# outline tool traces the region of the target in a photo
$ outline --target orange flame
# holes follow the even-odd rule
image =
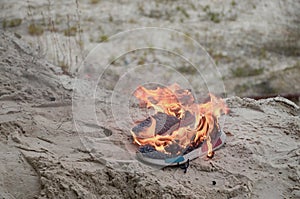
[[[209,102],[202,104],[197,104],[191,92],[185,89],[181,89],[177,83],[165,88],[158,87],[152,90],[141,86],[134,92],[134,96],[140,101],[140,107],[143,103],[148,108],[153,108],[157,114],[160,112],[172,117],[176,117],[179,121],[178,128],[170,132],[159,134],[156,133],[157,122],[155,118],[151,115],[151,125],[137,133],[132,131],[134,142],[140,145],[151,145],[159,152],[170,153],[165,149],[173,144],[175,144],[184,149],[190,145],[196,145],[206,140],[208,151],[208,156],[212,156],[212,146],[210,134],[215,130],[213,129],[218,128],[218,119],[222,113],[226,114],[229,110],[223,100],[218,98],[211,94],[209,94],[210,98]],[[193,125],[189,122],[184,124],[188,117],[189,114],[193,119]]]

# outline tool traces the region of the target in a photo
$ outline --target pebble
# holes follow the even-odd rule
[[[292,192],[292,196],[294,196],[296,198],[300,198],[300,190],[293,190]]]

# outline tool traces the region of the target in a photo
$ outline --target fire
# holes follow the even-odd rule
[[[178,155],[190,146],[192,147],[196,147],[206,141],[208,150],[208,155],[210,158],[213,154],[211,139],[211,135],[215,130],[219,128],[218,123],[218,119],[222,113],[228,113],[228,109],[224,101],[209,93],[210,99],[211,100],[203,104],[197,104],[191,92],[186,89],[181,89],[178,84],[174,84],[168,87],[158,87],[155,89],[147,89],[141,86],[134,92],[134,96],[139,100],[141,106],[154,109],[156,114],[150,117],[139,126],[142,126],[131,132],[135,143],[141,146],[149,145],[153,147],[157,150],[166,154],[175,152]],[[164,127],[166,126],[172,126],[173,129]],[[171,147],[174,150],[170,150]]]

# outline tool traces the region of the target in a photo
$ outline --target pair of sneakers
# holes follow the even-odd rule
[[[167,166],[180,165],[185,163],[189,161],[202,156],[207,155],[208,151],[206,140],[203,141],[203,142],[196,145],[191,145],[183,149],[178,149],[179,145],[175,144],[166,147],[165,149],[169,153],[165,153],[158,151],[152,146],[148,144],[139,146],[138,150],[136,154],[138,159],[145,163],[162,166]],[[136,126],[132,130],[132,134],[137,136],[151,125],[153,119],[156,121],[156,127],[154,133],[159,135],[167,133],[177,128],[183,124],[185,126],[192,124],[194,122],[193,117],[187,117],[180,121],[175,117],[169,116],[163,113],[159,113],[151,117],[148,118]],[[226,138],[226,134],[222,131],[215,125],[214,131],[210,135],[213,152],[218,149],[224,145]]]

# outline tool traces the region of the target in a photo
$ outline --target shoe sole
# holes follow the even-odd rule
[[[202,144],[202,146],[184,155],[166,159],[155,159],[147,157],[144,156],[141,152],[137,152],[136,154],[137,158],[138,159],[143,162],[154,165],[163,166],[171,166],[180,165],[185,163],[189,160],[191,160],[207,155],[208,150],[207,146],[206,141]],[[220,135],[217,140],[213,143],[212,142],[213,147],[213,151],[215,151],[217,150],[224,145],[226,138],[226,134],[222,131],[219,132]]]

